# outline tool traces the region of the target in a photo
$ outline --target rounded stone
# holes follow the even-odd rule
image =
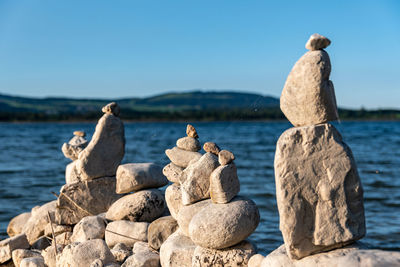
[[[305,46],[306,48],[307,49],[312,51],[316,50],[320,50],[325,48],[330,45],[331,41],[328,38],[317,33],[311,35]]]
[[[199,137],[196,130],[192,125],[188,124],[187,126],[186,133],[188,137],[198,138]]]
[[[200,150],[201,148],[200,142],[195,138],[187,136],[188,137],[183,137],[177,140],[176,144],[178,148],[189,151],[192,151],[196,152]]]
[[[217,144],[213,142],[206,142],[203,146],[204,151],[217,155],[221,151]]]
[[[233,153],[227,150],[223,150],[218,153],[218,160],[221,165],[226,165],[230,163],[234,160],[235,160],[235,157]]]
[[[189,236],[189,225],[194,215],[195,215],[200,211],[207,207],[212,203],[210,199],[205,200],[201,201],[195,203],[191,205],[183,206],[181,207],[177,216],[177,221],[181,232],[187,236]]]

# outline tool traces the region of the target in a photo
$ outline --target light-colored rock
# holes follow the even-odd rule
[[[315,51],[310,51],[305,54],[296,62],[287,79],[280,98],[280,107],[287,118],[294,126],[303,126],[319,124],[338,119],[336,100],[333,83],[329,79],[331,68],[329,56],[324,50],[319,50]]]
[[[65,246],[70,244],[71,243],[71,239],[73,234],[72,232],[65,232],[56,236],[55,240],[56,240],[57,245],[60,245]],[[54,241],[53,239],[52,246],[54,246]]]
[[[25,213],[19,214],[19,215],[15,217],[11,220],[10,221],[7,228],[7,234],[11,237],[18,235],[22,233],[26,223],[29,219],[31,216],[31,212],[27,212]]]
[[[192,125],[188,124],[187,126],[186,133],[188,137],[197,138],[199,137],[196,130]]]
[[[43,257],[39,256],[37,257],[35,257],[25,258],[21,260],[20,265],[19,267],[45,267],[45,265]]]
[[[72,232],[72,227],[68,225],[60,225],[48,223],[45,227],[44,234],[45,232],[45,236],[49,236],[52,237],[54,230],[54,235],[56,236],[65,232]]]
[[[84,150],[80,152],[77,162],[77,171],[81,180],[90,180],[96,178],[110,176],[115,176],[117,168],[119,166],[124,155],[125,143],[124,128],[123,124],[119,118],[111,114],[105,114],[98,122],[92,138],[90,142]]]
[[[42,257],[43,256],[45,263],[47,267],[56,267],[56,256],[55,249],[54,245],[51,245],[41,252]],[[64,247],[64,246],[57,244],[57,253],[60,254],[61,254]]]
[[[80,178],[77,171],[76,167],[77,161],[74,161],[70,163],[66,166],[65,173],[65,180],[67,184],[75,183],[80,182]]]
[[[198,245],[194,251],[192,262],[192,267],[223,267],[227,266],[232,267],[247,267],[250,257],[255,253],[255,249],[251,243],[247,241],[243,241],[235,246],[220,250],[204,248],[199,246]]]
[[[197,152],[184,150],[177,147],[173,147],[172,149],[166,149],[165,153],[172,163],[183,168],[186,168],[189,164],[190,161],[194,159],[199,159],[202,155],[201,153]]]
[[[274,163],[277,201],[280,217],[280,228],[287,249],[291,258],[298,259],[319,252],[343,246],[363,237],[365,233],[365,222],[363,202],[363,191],[353,156],[350,149],[343,141],[338,131],[330,123],[313,126],[292,128],[284,132],[278,140]]]
[[[163,168],[163,173],[169,181],[173,182],[174,183],[180,183],[180,181],[179,177],[181,176],[184,169],[185,168],[180,167],[176,165],[171,162]]]
[[[116,186],[116,193],[120,194],[127,193],[144,189],[149,188],[157,188],[166,185],[168,181],[162,172],[162,167],[153,163],[129,163],[118,166],[116,177],[117,181]]]
[[[255,230],[258,225],[260,218],[258,209],[256,205],[252,200],[240,196],[236,197],[230,202],[226,204],[211,204],[204,208],[194,215],[189,224],[189,235],[194,243],[205,248],[223,249],[237,244],[245,239]]]
[[[97,239],[93,239],[82,243],[73,243],[65,247],[62,253],[57,255],[57,267],[88,267],[91,263],[97,259],[102,260],[103,264],[115,263],[114,257],[107,246],[104,240]]]
[[[114,202],[122,196],[115,193],[114,187],[115,189],[116,181],[115,177],[104,177],[88,181],[84,181],[77,183],[64,185],[60,191],[60,195],[57,201],[57,206],[55,214],[55,221],[57,224],[70,225],[76,224],[84,217],[98,214],[107,211],[113,202]]]
[[[105,230],[106,227],[105,222],[101,217],[97,216],[88,216],[86,217],[85,217],[74,226],[73,230],[73,234],[71,237],[71,241],[74,242],[82,242],[93,239],[102,239],[104,238]]]
[[[53,220],[56,207],[56,200],[55,200],[41,206],[32,211],[31,216],[24,226],[23,232],[25,233],[30,244],[32,244],[40,237],[44,235],[44,230],[46,226],[49,222],[48,216],[48,212]]]
[[[76,130],[78,131],[74,131],[73,134],[74,136],[85,137],[86,135],[87,134],[83,131]]]
[[[102,108],[102,112],[106,114],[112,115],[119,116],[120,112],[120,108],[117,103],[113,102],[111,102]]]
[[[214,154],[210,153],[206,153],[196,162],[188,166],[183,172],[181,176],[181,185],[182,201],[183,205],[188,205],[196,202],[210,197],[210,176],[213,171],[219,166],[218,159]]]
[[[325,48],[330,45],[331,41],[326,37],[316,33],[311,35],[305,46],[306,48],[307,49],[312,51],[315,50],[320,50]]]
[[[218,155],[221,150],[217,144],[213,142],[206,142],[203,146],[204,151],[207,153],[211,153],[215,155]]]
[[[284,244],[269,254],[261,263],[260,267],[319,267],[321,266],[338,267],[391,267],[400,266],[400,252],[387,251],[372,249],[365,249],[363,246],[356,243],[347,247],[333,250],[328,252],[318,254],[305,257],[299,260],[291,260],[287,255]]]
[[[65,157],[70,159],[73,161],[77,160],[79,156],[79,152],[80,154],[82,152],[84,148],[66,143],[64,143],[61,149]]]
[[[37,239],[37,240],[33,242],[31,246],[32,248],[40,251],[45,249],[49,246],[51,245],[51,241],[48,237],[44,236],[41,237]]]
[[[230,163],[227,165],[219,166],[211,173],[210,178],[210,196],[213,203],[218,203],[222,204],[227,203],[232,199],[239,193],[240,189],[240,183],[237,174],[237,169],[235,163]]]
[[[253,254],[255,255],[251,256],[248,262],[248,267],[260,267],[262,262],[263,261],[265,257],[263,255],[259,254]]]
[[[175,183],[166,188],[165,195],[165,200],[172,217],[176,219],[180,209],[183,205],[182,202],[182,198],[181,187],[179,184]]]
[[[187,136],[188,137],[183,137],[177,140],[176,144],[178,148],[189,151],[193,151],[196,152],[202,149],[199,141],[195,138]]]
[[[196,246],[191,239],[183,234],[178,230],[176,232],[169,236],[167,240],[161,245],[160,250],[160,262],[162,267],[192,267],[192,257]]]
[[[102,260],[101,259],[97,259],[95,260],[91,263],[89,267],[104,267],[104,264]]]
[[[189,225],[194,215],[195,215],[204,209],[208,209],[212,203],[210,199],[200,201],[191,205],[183,206],[181,208],[177,216],[177,220],[181,233],[186,234],[184,235],[189,236]]]
[[[116,201],[109,209],[106,214],[106,218],[109,220],[128,220],[136,222],[151,222],[156,219],[162,215],[166,207],[166,203],[163,195],[160,190],[154,189],[149,190],[145,190],[141,191],[131,194],[125,196]]]
[[[230,164],[234,159],[235,161],[235,157],[233,153],[227,150],[221,150],[218,154],[218,160],[220,164],[221,165],[225,165]]]
[[[107,244],[112,249],[116,244],[120,243],[124,243],[127,247],[133,247],[134,243],[141,241],[147,241],[149,223],[145,222],[133,222],[125,220],[121,220],[119,221],[115,221],[108,224],[106,228],[105,236],[105,240]]]
[[[127,246],[123,243],[117,243],[111,250],[111,252],[118,263],[123,263],[128,257],[132,255],[132,253],[131,248]]]
[[[33,257],[37,257],[41,256],[41,253],[37,251],[33,250],[21,249],[17,249],[12,252],[12,260],[15,266],[18,267],[19,267],[22,260],[22,259],[27,258]]]
[[[1,241],[0,242],[0,264],[6,262],[12,258],[12,252],[17,249],[26,249],[30,247],[29,243],[25,234],[20,234]]]
[[[165,240],[178,229],[178,224],[176,220],[171,216],[166,216],[157,219],[150,224],[148,230],[148,242],[150,247],[158,251],[160,247]]]
[[[129,257],[121,267],[159,267],[160,265],[160,256],[158,252],[153,250],[149,247],[147,243],[143,242],[137,242],[134,246],[132,252],[133,252],[132,256]]]

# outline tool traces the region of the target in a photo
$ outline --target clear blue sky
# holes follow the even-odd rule
[[[60,96],[113,98],[151,95],[173,91],[180,92],[198,88],[220,90],[233,89],[270,95],[279,96],[287,76],[296,60],[306,51],[304,46],[310,34],[317,32],[331,38],[332,44],[327,49],[333,65],[331,79],[334,83],[339,107],[400,107],[400,1],[393,0],[357,1],[307,1],[191,0],[84,1],[0,0],[0,93],[31,96]]]

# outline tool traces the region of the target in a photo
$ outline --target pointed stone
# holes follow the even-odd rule
[[[186,133],[188,137],[197,138],[199,137],[196,130],[192,125],[188,124],[187,126]]]

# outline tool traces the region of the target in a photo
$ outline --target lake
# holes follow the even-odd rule
[[[61,151],[62,144],[70,139],[74,130],[85,130],[89,139],[95,128],[95,123],[0,123],[0,237],[5,238],[9,220],[20,213],[28,211],[33,207],[55,199],[51,191],[57,192],[65,182],[64,174],[65,166],[71,161],[64,157]],[[374,248],[400,250],[400,122],[343,122],[335,125],[353,152],[364,188],[364,203],[366,211],[367,235],[363,240]],[[279,227],[279,218],[276,204],[273,162],[276,142],[285,129],[292,126],[286,122],[224,122],[194,123],[202,143],[209,141],[216,142],[221,148],[232,151],[235,155],[241,187],[241,194],[254,200],[260,209],[261,221],[257,229],[249,239],[257,245],[259,252],[265,255],[283,243]],[[166,148],[172,148],[178,138],[185,136],[186,123],[148,123],[126,122],[125,126],[126,142],[126,150],[123,163],[154,162],[163,166],[170,163],[164,152]]]

